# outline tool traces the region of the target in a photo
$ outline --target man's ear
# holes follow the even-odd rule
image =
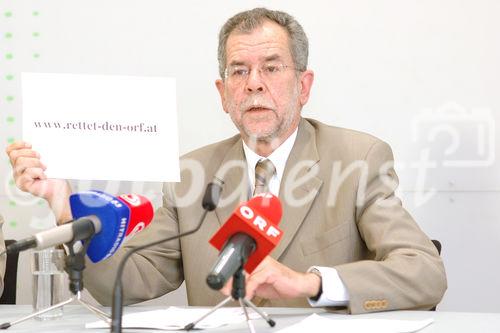
[[[302,72],[300,76],[300,102],[301,106],[304,106],[307,102],[309,98],[310,94],[310,93],[314,79],[314,72],[311,70],[307,70],[303,72]]]
[[[224,83],[222,79],[217,79],[215,82],[216,87],[219,93],[221,99],[221,103],[225,113],[229,113],[228,112],[225,108],[225,87]]]

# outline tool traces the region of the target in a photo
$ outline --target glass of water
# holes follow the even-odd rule
[[[67,286],[65,282],[64,265],[64,251],[60,249],[45,249],[47,250],[34,251],[32,255],[33,293],[33,308],[35,312],[39,311],[59,303],[65,300]],[[34,317],[40,320],[46,320],[55,319],[61,317],[63,313],[62,307],[61,307]]]

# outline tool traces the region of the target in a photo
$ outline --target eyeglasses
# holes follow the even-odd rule
[[[269,81],[273,81],[279,79],[287,69],[298,70],[293,67],[280,63],[266,63],[259,66],[257,70],[263,79]],[[225,79],[230,83],[235,84],[239,84],[247,80],[250,74],[253,69],[245,65],[231,65],[226,68],[224,74]]]

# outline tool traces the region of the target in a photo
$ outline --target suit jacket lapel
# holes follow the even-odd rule
[[[272,257],[278,260],[290,243],[294,237],[307,214],[318,193],[323,181],[315,176],[318,172],[319,164],[318,166],[319,156],[316,144],[315,131],[314,127],[304,119],[301,119],[299,126],[296,140],[287,161],[283,176],[281,181],[279,197],[281,201],[283,210],[283,215],[279,226],[283,232],[283,236],[279,244],[271,254]]]
[[[215,211],[220,225],[224,224],[238,204],[248,199],[248,190],[249,186],[247,168],[241,137],[229,150],[216,173],[215,172],[214,180],[219,181],[222,185],[222,189],[221,198]]]

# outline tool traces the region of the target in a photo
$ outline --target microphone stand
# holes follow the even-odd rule
[[[79,240],[75,240],[67,243],[69,255],[66,256],[65,261],[65,270],[68,274],[69,278],[69,288],[73,296],[66,300],[42,310],[36,312],[11,322],[6,322],[0,325],[0,329],[7,329],[12,326],[32,318],[39,315],[59,308],[74,301],[76,301],[101,319],[109,323],[111,321],[109,315],[80,298],[83,288],[83,272],[85,268],[85,255],[91,239],[95,232],[93,225],[90,224],[86,226],[86,230],[74,230],[75,234],[78,232],[83,232],[89,236],[83,239],[84,243],[82,250],[76,253],[74,252],[73,245]]]
[[[243,272],[243,263],[238,269],[233,276],[232,288],[231,295],[216,305],[208,312],[195,321],[188,324],[183,328],[187,331],[194,329],[197,324],[233,299],[238,301],[245,315],[247,324],[250,332],[255,333],[255,329],[252,323],[248,313],[247,307],[251,308],[263,319],[268,323],[270,327],[274,327],[276,324],[276,322],[268,316],[265,312],[261,310],[254,304],[249,300],[245,299],[246,290],[245,285],[245,276]]]
[[[202,202],[202,206],[204,211],[197,225],[194,229],[172,236],[137,247],[130,250],[125,254],[120,263],[117,270],[116,278],[113,293],[113,297],[111,323],[111,332],[117,333],[121,333],[122,329],[123,303],[123,294],[122,277],[125,265],[128,259],[135,253],[146,248],[186,236],[194,233],[199,230],[208,212],[215,210],[216,207],[219,200],[222,189],[220,184],[210,183],[207,186]]]

